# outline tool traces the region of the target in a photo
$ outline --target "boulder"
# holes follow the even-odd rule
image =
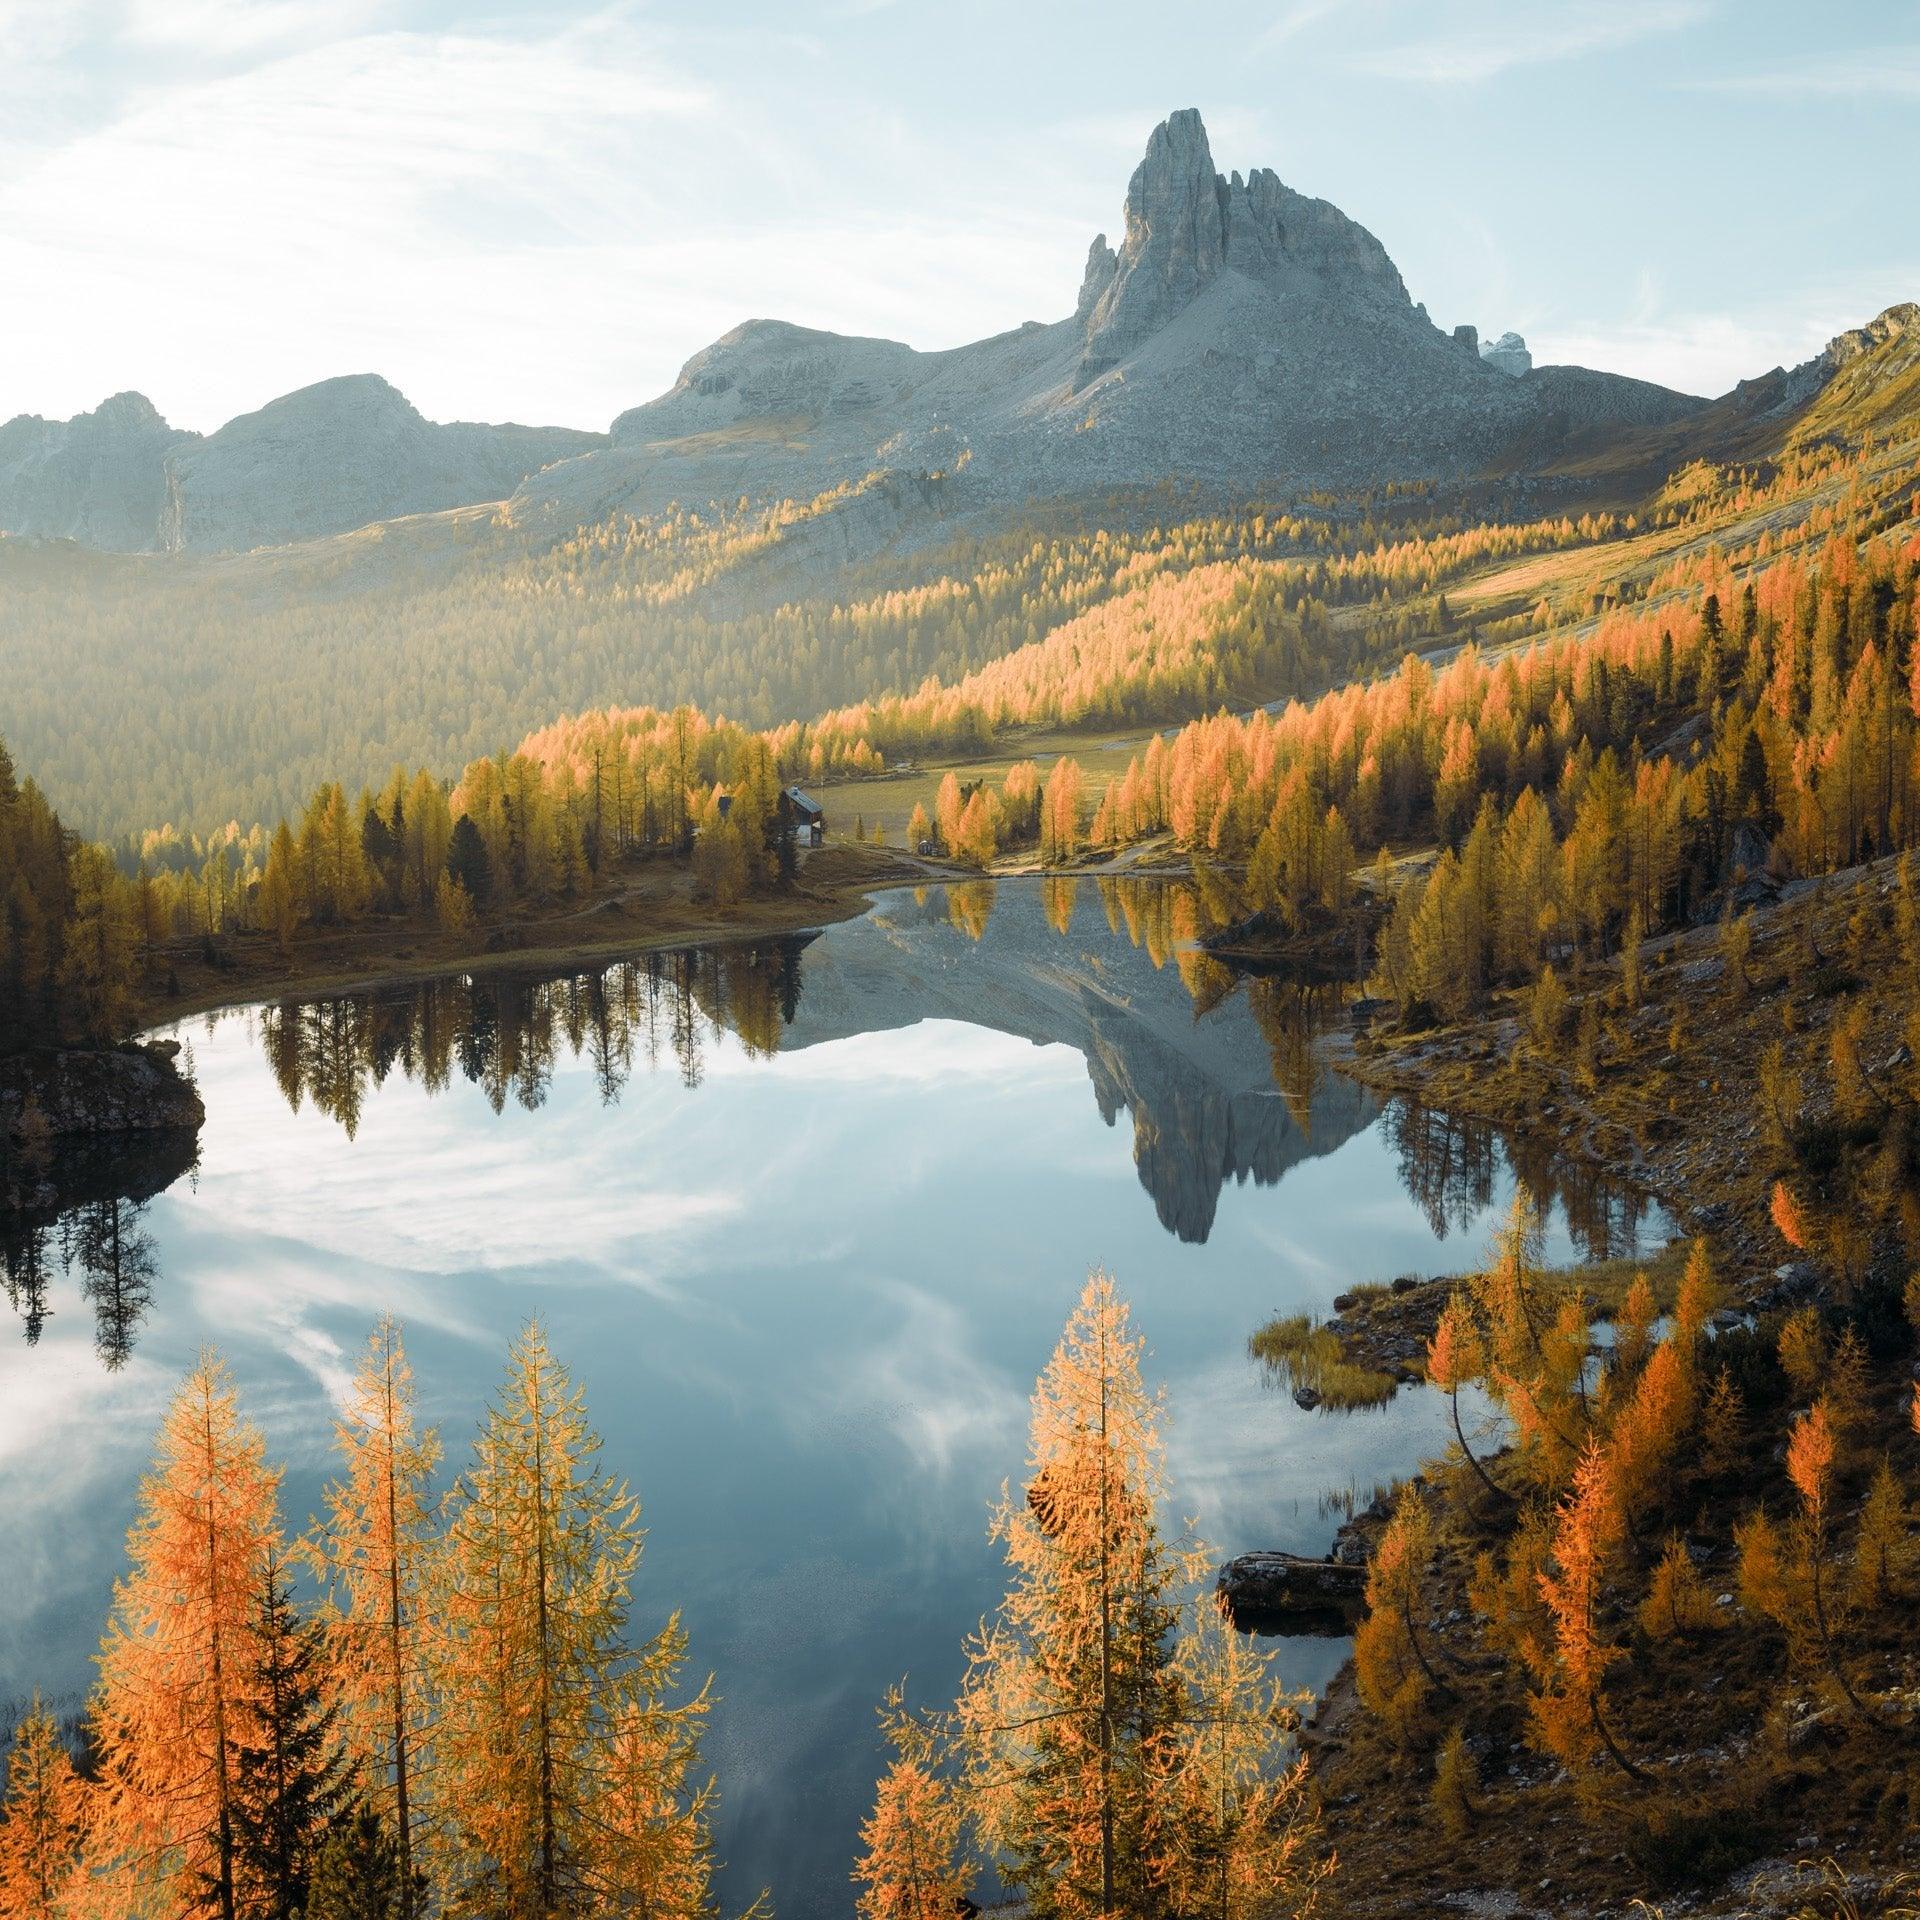
[[[1316,1559],[1265,1549],[1240,1555],[1221,1568],[1215,1590],[1237,1626],[1250,1631],[1285,1634],[1340,1634],[1350,1631],[1365,1608],[1366,1567],[1332,1559]]]
[[[182,1075],[163,1044],[152,1047],[138,1045],[96,1049],[39,1050],[0,1060],[0,1127],[15,1128],[31,1103],[53,1139],[175,1131],[196,1132],[204,1121],[204,1106],[191,1081]]]

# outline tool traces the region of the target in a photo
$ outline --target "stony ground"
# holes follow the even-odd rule
[[[1777,1446],[1762,1433],[1752,1459],[1725,1481],[1689,1488],[1685,1537],[1726,1621],[1673,1661],[1636,1642],[1608,1682],[1613,1713],[1655,1785],[1602,1787],[1597,1808],[1529,1740],[1523,1684],[1488,1659],[1465,1594],[1475,1555],[1502,1531],[1442,1470],[1434,1480],[1447,1516],[1423,1629],[1447,1683],[1422,1736],[1399,1748],[1358,1704],[1349,1666],[1334,1683],[1306,1735],[1341,1864],[1335,1910],[1356,1920],[1449,1913],[1488,1916],[1894,1915],[1918,1911],[1920,1776],[1920,1653],[1907,1629],[1916,1590],[1859,1630],[1855,1678],[1888,1705],[1884,1724],[1861,1728],[1790,1664],[1783,1640],[1736,1609],[1731,1516],[1778,1489]],[[1600,1046],[1583,1073],[1572,1057],[1547,1057],[1527,1039],[1523,1002],[1496,1005],[1484,1019],[1420,1034],[1360,1033],[1341,1063],[1369,1085],[1530,1138],[1638,1183],[1660,1200],[1684,1232],[1707,1237],[1734,1314],[1761,1316],[1804,1295],[1812,1282],[1768,1215],[1775,1165],[1760,1111],[1759,1057],[1778,1038],[1813,1107],[1826,1103],[1832,1023],[1849,1005],[1870,1009],[1863,1058],[1885,1074],[1903,1073],[1909,960],[1894,950],[1892,863],[1880,863],[1758,903],[1744,985],[1730,974],[1717,927],[1647,944],[1638,1004],[1627,1006],[1618,966],[1576,984],[1573,1019],[1587,997],[1605,1004]],[[1399,1281],[1343,1295],[1331,1324],[1358,1365],[1415,1370],[1449,1283]],[[1469,1833],[1447,1839],[1430,1805],[1434,1745],[1447,1724],[1465,1726],[1482,1774]],[[1920,1450],[1905,1418],[1904,1378],[1881,1380],[1869,1431],[1912,1485]],[[1634,1270],[1630,1260],[1582,1271],[1591,1305],[1603,1312]],[[1848,1531],[1871,1464],[1864,1451],[1845,1481],[1838,1531]],[[1672,1285],[1678,1250],[1653,1263],[1656,1291]],[[1633,1547],[1649,1563],[1658,1540]]]

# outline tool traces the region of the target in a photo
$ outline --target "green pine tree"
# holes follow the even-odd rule
[[[277,1551],[270,1546],[263,1559],[251,1630],[251,1663],[256,1706],[255,1724],[235,1748],[235,1814],[237,1877],[250,1891],[249,1912],[260,1920],[300,1920],[317,1860],[342,1815],[344,1766],[336,1736],[337,1712],[324,1662],[324,1639],[318,1626],[297,1614]]]

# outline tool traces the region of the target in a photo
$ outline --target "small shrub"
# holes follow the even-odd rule
[[[1439,1750],[1431,1796],[1432,1806],[1443,1830],[1451,1840],[1460,1841],[1471,1831],[1477,1816],[1475,1801],[1479,1788],[1478,1768],[1466,1746],[1463,1729],[1456,1727],[1449,1734]]]
[[[1776,1842],[1775,1822],[1762,1808],[1752,1805],[1721,1806],[1699,1803],[1650,1802],[1633,1808],[1623,1822],[1621,1840],[1630,1861],[1655,1889],[1662,1891],[1720,1880],[1771,1851]]]

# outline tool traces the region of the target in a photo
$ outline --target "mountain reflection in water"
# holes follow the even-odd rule
[[[1206,1242],[1227,1182],[1273,1185],[1304,1159],[1334,1151],[1381,1116],[1377,1098],[1319,1063],[1314,1038],[1343,1015],[1350,988],[1236,974],[1197,944],[1228,910],[1201,884],[1054,876],[1035,883],[959,882],[885,896],[867,916],[818,934],[673,951],[552,976],[492,971],[211,1017],[255,1020],[262,1054],[290,1107],[312,1106],[354,1137],[369,1103],[395,1074],[436,1094],[462,1080],[481,1090],[493,1110],[542,1108],[561,1058],[588,1061],[600,1101],[613,1107],[635,1074],[672,1072],[689,1091],[702,1085],[709,1049],[730,1033],[751,1059],[946,1019],[1080,1052],[1105,1123],[1129,1117],[1134,1165],[1162,1226],[1184,1243]],[[101,1361],[121,1365],[153,1300],[157,1263],[141,1222],[145,1202],[191,1168],[191,1152],[172,1144],[94,1162],[50,1214],[10,1222],[1,1237],[9,1299],[30,1344],[43,1329],[57,1269],[93,1308]],[[1404,1183],[1441,1236],[1487,1208],[1504,1159],[1544,1202],[1561,1201],[1575,1242],[1600,1258],[1631,1241],[1644,1209],[1634,1195],[1568,1168],[1550,1151],[1476,1125],[1396,1104],[1386,1118]]]
[[[953,1697],[966,1638],[1006,1584],[986,1515],[1025,1454],[1028,1393],[1091,1263],[1110,1267],[1133,1306],[1168,1406],[1169,1513],[1191,1521],[1221,1559],[1257,1547],[1324,1553],[1335,1523],[1324,1496],[1406,1476],[1452,1437],[1446,1400],[1419,1387],[1360,1417],[1328,1419],[1277,1390],[1248,1337],[1274,1315],[1321,1314],[1355,1282],[1480,1264],[1513,1181],[1486,1132],[1395,1110],[1316,1064],[1314,1031],[1345,1015],[1339,991],[1234,977],[1193,944],[1209,915],[1198,891],[1080,881],[902,891],[813,938],[667,954],[545,978],[499,972],[186,1022],[207,1114],[192,1184],[157,1166],[123,1189],[75,1185],[18,1236],[8,1255],[21,1331],[0,1353],[0,1692],[83,1699],[159,1417],[197,1351],[218,1348],[284,1474],[282,1508],[294,1527],[322,1510],[342,1381],[378,1314],[401,1318],[423,1405],[457,1471],[515,1328],[538,1315],[586,1394],[610,1469],[632,1478],[650,1538],[635,1594],[637,1621],[683,1611],[716,1696],[707,1755],[724,1786],[716,1834],[730,1912],[770,1884],[784,1920],[839,1917],[878,1767],[873,1706],[904,1672],[926,1704]],[[1617,1241],[1631,1206],[1508,1149],[1541,1188],[1548,1260]],[[1283,1649],[1288,1685],[1323,1684],[1343,1650],[1330,1640]]]

